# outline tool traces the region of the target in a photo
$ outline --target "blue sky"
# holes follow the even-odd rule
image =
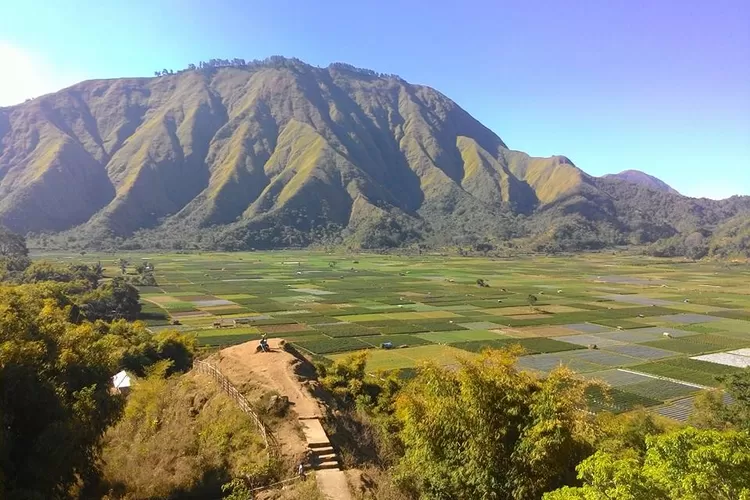
[[[59,89],[83,79],[125,76],[148,76],[160,68],[178,69],[203,59],[241,57],[249,60],[276,54],[299,58],[317,66],[339,61],[401,76],[411,82],[429,85],[443,92],[498,134],[509,146],[539,157],[562,153],[587,172],[598,175],[634,168],[656,175],[687,195],[718,198],[750,192],[750,2],[743,0],[559,0],[535,1],[465,0],[295,1],[99,0],[59,1],[5,0],[0,3],[0,57],[4,70],[0,76],[0,106]]]

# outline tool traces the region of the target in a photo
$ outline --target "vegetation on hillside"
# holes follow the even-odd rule
[[[600,451],[583,461],[577,468],[579,477],[585,484],[581,487],[569,487],[544,495],[544,500],[575,500],[623,499],[636,500],[678,499],[693,500],[714,498],[719,499],[750,499],[750,434],[734,431],[703,431],[688,427],[665,434],[646,437],[646,451],[643,457],[619,456]]]
[[[160,360],[170,371],[185,370],[191,365],[195,345],[194,340],[173,332],[153,336],[142,323],[122,320],[137,308],[138,292],[122,283],[100,283],[101,270],[79,265],[57,267],[47,263],[30,264],[23,238],[4,232],[0,236],[3,255],[0,289],[0,442],[0,498],[67,498],[77,495],[88,499],[99,482],[99,461],[102,434],[120,418],[123,406],[122,396],[112,393],[112,376],[123,367],[135,374],[141,373]]]
[[[127,401],[122,419],[106,433],[102,454],[104,488],[114,498],[165,498],[188,494],[205,498],[215,498],[221,495],[221,486],[246,471],[266,464],[265,446],[252,420],[240,410],[234,401],[223,393],[213,381],[203,376],[193,373],[179,377],[165,378],[164,365],[154,365],[149,376],[138,380]],[[279,471],[272,468],[269,473],[275,474]]]
[[[631,500],[664,499],[750,498],[750,435],[746,430],[750,368],[726,380],[726,385],[735,402],[727,406],[709,392],[712,403],[698,408],[699,428],[680,425],[638,410],[622,415],[588,413],[588,400],[593,391],[602,389],[559,367],[542,380],[513,368],[518,353],[511,350],[486,350],[478,358],[462,360],[457,368],[428,364],[416,370],[416,376],[406,381],[382,374],[372,378],[364,372],[367,353],[355,353],[328,366],[318,365],[322,385],[332,393],[349,424],[337,424],[335,439],[342,440],[342,434],[354,434],[340,442],[357,461],[367,484],[364,499],[446,499],[450,498]],[[376,460],[356,447],[374,447],[379,453]]]
[[[618,179],[648,187],[655,190],[678,194],[680,194],[670,186],[661,180],[638,170],[626,170],[619,173],[606,175],[603,177]]]
[[[586,391],[591,385],[564,368],[556,369],[542,381],[528,373],[515,371],[516,352],[486,351],[478,358],[461,361],[458,370],[451,370],[433,365],[423,368],[396,401],[396,416],[401,427],[400,434],[405,452],[396,469],[397,479],[416,496],[427,498],[503,498],[512,499],[539,498],[542,493],[573,482],[575,464],[592,453],[594,436],[594,418],[588,411]]]
[[[739,370],[719,380],[722,387],[700,394],[688,426],[669,422],[639,410],[620,415],[589,412],[590,402],[606,397],[606,388],[560,367],[541,378],[516,368],[519,349],[485,350],[448,367],[429,362],[408,373],[368,373],[366,352],[355,353],[331,363],[317,363],[318,391],[330,408],[329,432],[346,465],[360,468],[361,497],[376,500],[473,498],[504,499],[590,499],[637,500],[679,498],[698,500],[709,498],[750,499],[750,369]],[[175,332],[150,333],[142,323],[124,318],[140,298],[119,269],[107,277],[101,267],[30,262],[24,239],[5,231],[0,241],[3,271],[0,286],[0,471],[0,498],[215,498],[223,493],[232,499],[253,499],[250,486],[269,483],[290,467],[266,459],[262,444],[247,416],[199,373],[182,374],[192,366],[195,340]],[[111,375],[126,368],[135,378],[128,400],[111,390]],[[315,498],[310,482],[285,498]],[[530,309],[538,307],[545,295],[524,294]],[[147,275],[154,265],[142,263],[137,266],[138,276]],[[477,290],[489,283],[476,278]]]
[[[750,258],[750,216],[743,214],[737,216],[723,224],[714,232],[709,242],[709,255],[718,257],[727,258],[739,257],[742,258]]]
[[[739,197],[721,202],[686,198],[650,183],[587,176],[566,157],[536,158],[508,149],[504,142],[444,95],[428,87],[410,84],[394,75],[386,75],[340,63],[321,68],[276,55],[263,61],[212,59],[180,71],[160,70],[158,78],[95,80],[0,111],[0,181],[0,222],[21,233],[35,233],[34,245],[62,248],[260,249],[317,245],[380,248],[413,246],[468,248],[477,242],[547,252],[584,250],[631,243],[645,245],[676,236],[683,238],[700,231],[706,238],[728,219],[750,215],[750,197]],[[665,243],[668,248],[654,253],[685,253],[684,245]]]

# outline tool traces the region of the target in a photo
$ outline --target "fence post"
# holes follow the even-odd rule
[[[269,457],[276,453],[275,444],[273,441],[273,436],[269,431],[258,415],[253,411],[251,406],[244,396],[237,389],[221,372],[218,368],[207,362],[199,360],[194,360],[193,367],[199,372],[210,375],[220,386],[222,390],[230,396],[244,413],[250,416],[257,427],[264,441]]]

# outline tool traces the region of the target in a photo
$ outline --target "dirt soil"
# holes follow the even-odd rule
[[[292,412],[278,425],[273,425],[273,432],[281,447],[283,454],[291,457],[300,456],[306,452],[307,446],[299,426],[297,417],[307,418],[312,417],[322,418],[325,414],[324,409],[321,404],[309,391],[310,382],[306,382],[299,373],[304,371],[303,362],[281,348],[280,339],[268,339],[272,352],[255,352],[259,342],[253,341],[226,348],[211,357],[210,362],[216,365],[220,370],[248,399],[251,403],[269,392],[288,397]]]

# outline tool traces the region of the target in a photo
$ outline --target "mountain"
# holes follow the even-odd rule
[[[630,241],[649,242],[699,227],[711,226],[750,210],[750,197],[720,202],[693,200],[640,183],[634,184],[618,178],[595,178],[585,173],[564,156],[537,158],[509,149],[502,140],[447,97],[432,88],[340,63],[321,68],[277,56],[258,62],[212,60],[191,69],[155,77],[87,81],[16,106],[0,109],[0,223],[16,231],[40,234],[65,232],[66,240],[88,245],[123,244],[180,247],[185,244],[205,248],[264,248],[327,242],[370,248],[418,243],[430,245],[470,245],[510,241],[542,250],[593,248]]]
[[[608,178],[618,179],[648,187],[655,190],[676,194],[680,194],[676,190],[663,181],[642,171],[636,170],[626,170],[616,174],[609,174],[603,177]]]

